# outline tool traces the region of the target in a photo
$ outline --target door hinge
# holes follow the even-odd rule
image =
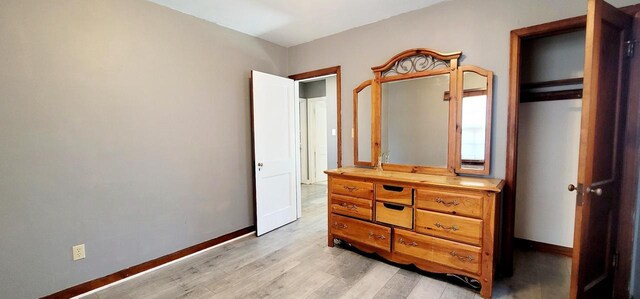
[[[634,56],[634,52],[635,44],[639,41],[635,40],[629,40],[625,42],[626,46],[626,57],[630,58]]]
[[[583,184],[579,183],[578,182],[576,189],[577,196],[576,197],[576,202],[577,206],[582,206],[583,204]]]
[[[614,252],[612,263],[612,267],[615,268],[617,267],[618,263],[619,254],[617,251],[615,254]]]

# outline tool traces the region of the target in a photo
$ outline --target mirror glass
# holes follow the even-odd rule
[[[461,120],[461,168],[466,169],[483,170],[485,166],[485,160],[487,117],[487,77],[471,71],[463,71],[463,86]]]
[[[371,85],[367,86],[357,93],[356,125],[357,139],[357,161],[362,162],[368,162],[372,161],[371,152],[372,136],[371,132],[372,124],[372,108]]]
[[[446,74],[429,76],[412,79],[382,83],[381,88],[382,99],[381,106],[381,155],[388,155],[384,162],[392,164],[419,165],[434,167],[447,167],[448,153],[448,136],[449,106],[448,95],[450,84],[450,74]]]

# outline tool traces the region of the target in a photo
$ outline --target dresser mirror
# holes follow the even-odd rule
[[[442,53],[429,49],[419,48],[401,52],[382,65],[373,67],[374,79],[364,82],[354,90],[354,148],[355,164],[362,166],[376,166],[380,160],[384,170],[445,175],[455,175],[459,173],[486,175],[489,171],[491,119],[492,72],[473,66],[457,66],[462,52]]]
[[[354,157],[355,165],[366,166],[374,166],[374,161],[372,155],[374,147],[372,144],[372,123],[373,104],[371,80],[367,80],[358,86],[353,92],[354,122]]]
[[[445,92],[448,93],[450,88],[450,73],[387,82],[381,84],[381,145],[382,151],[388,158],[387,164],[416,165],[421,165],[446,169],[448,160],[448,123],[449,101],[444,98]]]
[[[491,93],[493,73],[489,71],[473,66],[463,66],[459,68],[460,101],[458,111],[459,132],[457,132],[459,142],[457,152],[460,154],[456,156],[456,173],[479,174],[489,174],[490,151],[491,117],[492,91]]]

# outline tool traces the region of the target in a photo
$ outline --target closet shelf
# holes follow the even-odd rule
[[[521,92],[520,93],[520,102],[525,103],[543,101],[550,101],[572,99],[581,99],[583,94],[583,78],[571,78],[569,79],[565,79],[548,81],[525,83],[520,85]]]

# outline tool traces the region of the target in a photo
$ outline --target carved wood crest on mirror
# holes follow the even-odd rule
[[[354,164],[359,166],[380,167],[384,170],[445,175],[468,174],[487,175],[490,171],[491,116],[493,72],[474,66],[458,66],[462,52],[443,53],[423,48],[402,51],[380,66],[372,67],[374,78],[363,82],[353,91],[354,123]]]

